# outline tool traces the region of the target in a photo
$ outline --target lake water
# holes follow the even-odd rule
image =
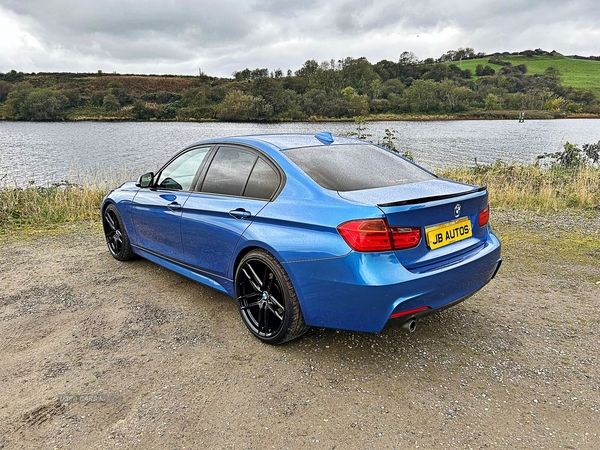
[[[265,133],[317,133],[325,130],[340,135],[357,130],[355,123],[289,123],[267,124],[213,122],[209,123],[167,122],[77,122],[55,123],[0,122],[0,187],[29,184],[46,185],[64,180],[72,182],[106,177],[112,182],[119,178],[129,178],[144,172],[156,170],[172,155],[190,143],[201,139],[225,136]],[[448,166],[474,165],[476,161],[480,163],[492,163],[498,160],[521,163],[533,163],[538,154],[560,151],[566,141],[577,144],[594,143],[600,141],[600,119],[564,119],[560,120],[490,121],[370,122],[367,126],[367,132],[375,142],[383,138],[386,128],[395,131],[397,148],[411,152],[417,163],[433,170]]]

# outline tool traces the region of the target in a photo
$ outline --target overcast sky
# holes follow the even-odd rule
[[[450,49],[473,47],[476,52],[517,51],[539,48],[564,54],[600,55],[600,0],[594,0],[445,0],[146,0],[0,0],[0,72],[16,71],[31,72],[49,71],[138,73],[143,74],[198,74],[199,69],[211,76],[230,77],[235,70],[262,68],[296,71],[308,58],[320,61],[364,56],[372,63],[385,59],[396,61],[402,51],[412,51],[420,59],[437,58]]]

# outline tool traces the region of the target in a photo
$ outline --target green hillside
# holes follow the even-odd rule
[[[600,61],[576,59],[573,59],[562,56],[537,56],[529,57],[522,55],[513,55],[509,56],[502,56],[501,59],[510,63],[514,66],[525,64],[527,67],[527,75],[542,74],[549,67],[554,67],[559,70],[563,86],[572,86],[573,88],[588,89],[593,91],[598,99],[600,96]],[[488,63],[489,58],[481,58],[479,59],[465,60],[459,65],[463,69],[469,69],[475,74],[476,67],[480,64],[484,66],[488,65],[496,70],[503,66]]]
[[[398,62],[383,60],[373,64],[363,57],[324,62],[309,60],[293,73],[290,69],[285,77],[281,69],[271,72],[267,68],[245,69],[234,72],[232,78],[218,78],[205,75],[187,76],[127,75],[98,73],[25,73],[14,70],[0,75],[0,120],[199,120],[260,121],[346,119],[367,116],[381,120],[393,118],[456,118],[515,119],[520,112],[527,111],[528,118],[600,117],[600,61],[574,60],[538,49],[501,57],[497,56],[461,61],[455,50],[437,60],[420,61],[412,54],[404,52]]]

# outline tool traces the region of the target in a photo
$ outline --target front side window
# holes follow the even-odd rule
[[[189,191],[193,181],[199,168],[211,147],[204,147],[191,150],[179,156],[165,167],[162,171],[157,182],[157,187],[165,189]]]

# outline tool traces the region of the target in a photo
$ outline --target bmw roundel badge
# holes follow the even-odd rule
[[[457,204],[456,205],[454,208],[454,214],[455,218],[458,218],[460,216],[461,208],[461,203]]]

